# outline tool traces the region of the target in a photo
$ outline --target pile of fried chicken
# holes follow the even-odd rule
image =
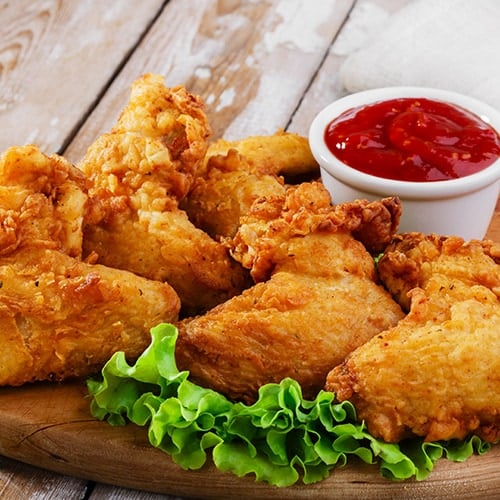
[[[490,241],[464,241],[457,237],[397,232],[402,206],[396,197],[334,205],[319,179],[319,170],[304,137],[280,131],[270,136],[210,142],[210,126],[201,100],[182,87],[167,88],[161,76],[148,73],[133,83],[128,103],[112,129],[95,140],[76,167],[59,155],[46,156],[35,146],[11,147],[0,157],[0,385],[20,385],[28,382],[85,377],[98,372],[114,351],[124,351],[131,362],[150,344],[150,328],[161,322],[175,323],[179,331],[176,355],[179,368],[189,370],[193,381],[238,400],[253,403],[261,385],[291,377],[301,383],[305,397],[314,397],[321,388],[335,392],[337,400],[351,400],[372,434],[390,442],[421,435],[427,440],[446,440],[475,434],[492,443],[500,440],[500,246]]]

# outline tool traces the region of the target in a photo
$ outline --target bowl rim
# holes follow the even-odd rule
[[[322,109],[312,121],[309,131],[309,141],[312,153],[319,164],[321,169],[352,188],[379,195],[396,195],[410,199],[421,199],[453,197],[479,190],[500,180],[500,158],[483,170],[461,178],[440,181],[426,182],[402,181],[378,177],[352,168],[337,159],[327,146],[324,139],[325,129],[330,122],[344,111],[357,106],[390,99],[410,97],[436,99],[461,106],[474,113],[500,133],[500,112],[491,106],[475,98],[448,90],[428,87],[414,86],[393,86],[376,88],[353,93],[339,98]]]

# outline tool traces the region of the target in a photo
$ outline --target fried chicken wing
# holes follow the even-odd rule
[[[336,240],[342,235],[348,235],[350,241],[355,239],[356,245],[363,249],[364,258],[350,259],[340,251],[335,262],[345,270],[351,270],[347,262],[356,270],[356,265],[367,265],[375,280],[375,273],[372,259],[367,259],[368,253],[377,254],[390,243],[398,226],[401,213],[401,202],[395,196],[372,203],[362,200],[332,206],[329,193],[320,182],[313,182],[291,187],[281,196],[256,200],[249,214],[232,242],[232,256],[250,270],[255,282],[267,280],[273,270],[283,262],[294,263],[294,254],[288,251],[288,247],[311,233],[325,234]],[[327,274],[335,271],[324,269],[320,260],[312,258],[306,246],[300,260],[300,270],[315,275],[317,266]],[[328,258],[332,259],[335,253],[331,251]]]
[[[82,251],[82,223],[86,208],[85,180],[81,172],[59,156],[46,157],[34,146],[8,149],[0,160],[0,334],[2,346],[0,353],[0,385],[17,385],[36,380],[58,380],[72,376],[87,376],[99,370],[115,351],[122,350],[132,359],[140,354],[150,341],[149,328],[162,321],[176,321],[180,306],[179,297],[169,285],[144,279],[130,273],[84,262],[80,259]]]
[[[286,178],[294,178],[307,176],[311,179],[319,177],[319,166],[311,152],[307,138],[294,133],[278,130],[275,134],[264,136],[250,136],[241,140],[231,141],[221,139],[209,145],[204,162],[204,166],[214,156],[225,155],[232,149],[236,150],[239,154],[245,158],[255,173],[282,176]],[[201,166],[201,174],[203,175],[205,167]]]
[[[184,200],[182,205],[195,225],[210,234],[213,238],[220,239],[234,236],[239,228],[241,217],[248,213],[253,203],[257,198],[278,195],[284,193],[285,189],[282,179],[274,174],[259,173],[246,159],[234,149],[230,149],[225,155],[213,155],[208,159],[204,175],[196,178],[189,194]]]
[[[17,385],[38,380],[61,380],[75,376],[82,377],[97,373],[115,351],[124,351],[128,359],[133,360],[146,348],[150,341],[150,329],[162,321],[170,322],[176,320],[180,304],[178,297],[167,284],[144,279],[128,272],[84,263],[53,249],[33,248],[27,246],[0,260],[0,278],[2,285],[0,296],[0,336],[2,340],[2,348],[0,352],[0,385]]]
[[[491,241],[464,241],[460,238],[410,233],[398,236],[379,262],[380,277],[404,308],[410,307],[409,314],[394,327],[375,337],[352,353],[341,365],[334,368],[328,376],[326,388],[336,393],[338,400],[349,399],[356,405],[359,418],[365,421],[371,433],[388,441],[398,441],[406,437],[418,435],[429,441],[459,439],[474,433],[492,443],[500,440],[500,289],[500,248]]]
[[[319,167],[311,153],[307,138],[280,130],[275,134],[267,136],[253,136],[237,141],[228,141],[221,139],[209,146],[202,165],[195,179],[192,189],[182,203],[190,218],[194,223],[215,238],[234,237],[240,223],[240,218],[248,213],[253,203],[257,198],[284,194],[284,177],[289,181],[298,178],[303,180],[304,176],[319,177]]]
[[[84,252],[86,256],[95,254],[101,264],[130,271],[148,278],[168,282],[177,292],[181,298],[183,314],[193,314],[202,312],[238,293],[249,284],[248,273],[228,255],[227,248],[193,225],[178,204],[191,187],[197,168],[205,153],[210,129],[200,101],[182,87],[166,88],[158,75],[146,75],[133,84],[129,102],[111,132],[100,137],[90,146],[85,156],[78,166],[88,177],[90,184],[89,193],[91,210],[85,220],[84,235]]]
[[[402,236],[396,236],[392,244],[388,246],[378,265],[379,274],[385,285],[401,305],[408,311],[410,304],[409,291],[417,287],[428,289],[432,280],[438,279],[448,283],[459,282],[471,287],[479,285],[491,290],[500,298],[500,274],[498,266],[500,262],[500,245],[489,240],[464,242],[461,238],[432,235],[424,236],[420,233],[408,233]],[[456,290],[452,288],[441,294],[443,300],[451,302],[462,297],[455,297]],[[434,302],[439,293],[433,295]]]
[[[192,180],[207,149],[207,140],[211,131],[204,109],[204,105],[200,98],[190,93],[182,86],[167,88],[164,83],[164,78],[159,75],[150,73],[144,75],[132,84],[129,99],[111,132],[115,134],[133,134],[135,139],[139,136],[149,140],[149,147],[157,141],[156,146],[162,145],[168,152],[169,158],[158,158],[154,168],[141,173],[153,179],[159,177],[156,181],[178,200],[185,196],[191,185]],[[152,152],[142,159],[149,160],[160,152]],[[106,182],[107,174],[98,168],[94,173],[103,174]],[[128,174],[134,177],[140,170],[140,166],[135,171]],[[138,153],[143,148],[138,146]],[[181,189],[170,189],[175,186]]]
[[[404,314],[382,287],[377,284],[373,259],[361,243],[352,237],[351,232],[360,228],[363,222],[362,213],[377,212],[382,229],[381,213],[385,213],[385,225],[392,227],[398,212],[392,212],[393,200],[369,203],[359,202],[341,207],[332,207],[327,191],[318,183],[306,183],[288,189],[286,194],[256,201],[234,239],[233,255],[249,269],[257,284],[202,316],[180,322],[176,357],[180,368],[189,369],[194,380],[234,398],[250,402],[254,400],[261,385],[291,377],[300,382],[306,396],[313,397],[324,384],[326,375],[333,364],[341,362],[350,351],[381,331],[395,324]]]
[[[28,145],[23,147],[11,147],[0,157],[0,256],[8,255],[22,246],[41,246],[60,250],[72,257],[80,258],[82,254],[82,240],[83,236],[82,225],[87,199],[85,188],[85,178],[80,171],[73,167],[62,157],[55,155],[47,157],[35,146]]]

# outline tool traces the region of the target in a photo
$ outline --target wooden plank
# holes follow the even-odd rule
[[[0,499],[5,500],[34,499],[41,500],[66,500],[72,498],[85,498],[87,490],[87,481],[46,471],[32,466],[28,466],[19,462],[0,456]]]
[[[500,198],[499,196],[494,214],[487,233],[486,237],[496,242],[500,243]]]
[[[163,5],[164,0],[119,0],[112,2],[97,0],[78,2],[71,0],[18,0],[0,3],[0,122],[0,153],[13,144],[35,143],[48,153],[60,151],[73,129],[77,128],[118,68],[127,57]]]
[[[155,493],[146,492],[142,491],[102,484],[96,484],[88,498],[88,500],[181,500],[180,497]]]
[[[391,0],[358,0],[349,13],[348,17],[331,46],[323,62],[310,86],[307,90],[290,124],[288,130],[302,134],[307,135],[311,123],[317,113],[326,106],[347,93],[339,78],[339,70],[346,57],[364,43],[368,37],[374,35],[381,25],[388,20],[389,16],[406,5],[411,0],[400,0],[396,2]]]
[[[213,139],[223,136],[229,139],[276,132],[277,128],[286,126],[349,10],[354,0],[311,0],[307,2],[284,0],[271,0],[267,2],[218,2],[214,0],[203,0],[195,3],[182,0],[171,0],[83,127],[65,154],[72,161],[77,161],[97,136],[111,127],[127,99],[130,83],[144,72],[154,72],[166,75],[167,86],[183,84],[191,91],[201,96],[207,104],[207,111],[213,130]]]

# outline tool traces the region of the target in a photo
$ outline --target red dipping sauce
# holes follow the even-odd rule
[[[474,114],[456,105],[424,98],[399,98],[357,107],[347,111],[328,124],[325,133],[325,141],[328,148],[339,160],[353,168],[378,177],[412,182],[437,181],[454,179],[470,175],[487,167],[497,160],[500,155],[500,136],[494,129]]]

